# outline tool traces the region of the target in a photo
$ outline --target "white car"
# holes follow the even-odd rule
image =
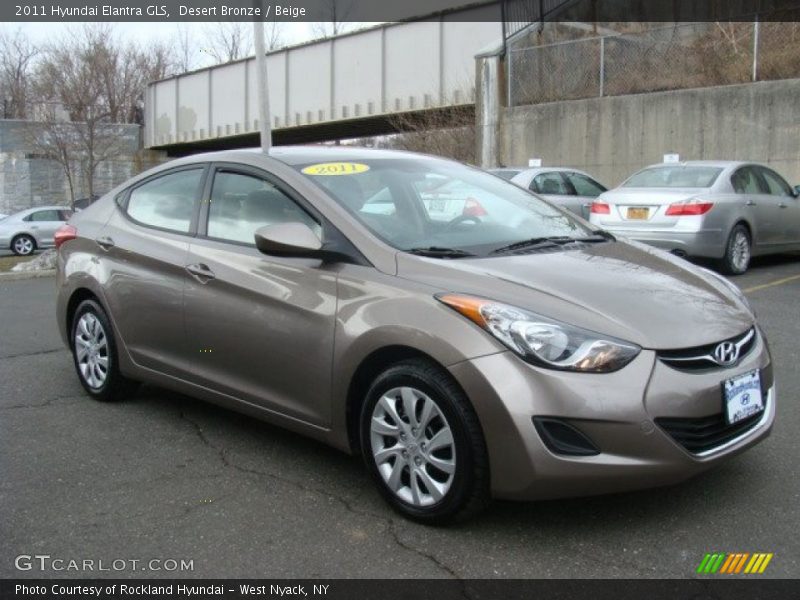
[[[0,222],[0,249],[9,249],[17,255],[24,256],[30,255],[38,249],[54,247],[54,235],[57,229],[67,221],[73,213],[69,207],[61,206],[44,206],[24,210],[3,218]]]
[[[599,195],[605,192],[607,188],[585,172],[576,169],[557,167],[538,167],[524,170],[512,177],[510,181],[541,196],[555,204],[589,220],[591,204]]]

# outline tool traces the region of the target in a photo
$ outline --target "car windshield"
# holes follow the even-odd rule
[[[712,186],[723,169],[718,167],[690,166],[672,166],[658,167],[646,169],[635,174],[622,184],[622,187],[655,188],[707,188]]]
[[[350,162],[299,164],[295,168],[323,189],[378,237],[397,249],[451,258],[466,256],[485,256],[513,244],[558,237],[559,242],[569,239],[586,239],[596,237],[585,223],[513,184],[480,170],[449,161],[427,158],[371,158]]]

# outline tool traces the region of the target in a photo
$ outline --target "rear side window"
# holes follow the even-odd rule
[[[271,183],[258,177],[243,173],[220,171],[215,175],[210,202],[207,232],[208,237],[228,241],[251,244],[255,244],[254,233],[261,227],[274,224],[294,222],[304,223],[321,236],[321,227],[314,219],[282,191]]]
[[[751,167],[743,167],[736,171],[731,178],[731,182],[734,189],[738,194],[761,194],[762,190],[758,178],[756,171]]]
[[[544,195],[574,195],[568,185],[559,172],[552,172],[538,175],[532,180],[531,189],[534,191]]]
[[[584,175],[576,173],[569,173],[565,175],[575,189],[578,196],[595,198],[607,190],[606,188],[590,178]]]
[[[43,210],[35,212],[28,216],[25,220],[27,221],[40,222],[45,222],[60,221],[63,219],[60,218],[59,211],[55,210]]]
[[[128,198],[127,213],[132,219],[144,225],[160,228],[185,234],[190,231],[195,204],[204,168],[198,168],[169,173],[149,181],[132,190]]]

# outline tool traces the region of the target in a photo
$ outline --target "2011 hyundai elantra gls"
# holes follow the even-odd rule
[[[744,296],[723,278],[659,250],[594,230],[587,222],[493,175],[451,161],[408,153],[347,148],[274,148],[270,155],[242,149],[178,159],[137,176],[77,214],[55,236],[59,247],[57,320],[84,389],[97,400],[122,399],[138,382],[146,381],[238,410],[361,455],[384,497],[397,511],[425,523],[446,522],[472,515],[492,498],[539,499],[621,491],[679,482],[733,456],[768,436],[776,412],[773,370],[765,339]],[[421,195],[429,181],[445,177],[470,193],[485,210],[444,220],[430,218]]]

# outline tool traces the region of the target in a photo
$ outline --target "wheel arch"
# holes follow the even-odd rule
[[[362,359],[350,380],[347,391],[345,411],[345,418],[349,448],[352,453],[358,454],[360,450],[359,422],[361,409],[367,392],[371,384],[379,374],[393,365],[404,360],[415,359],[421,359],[434,365],[449,377],[459,388],[467,399],[469,398],[464,389],[443,364],[430,355],[418,349],[408,346],[396,344],[382,347],[374,350]]]

